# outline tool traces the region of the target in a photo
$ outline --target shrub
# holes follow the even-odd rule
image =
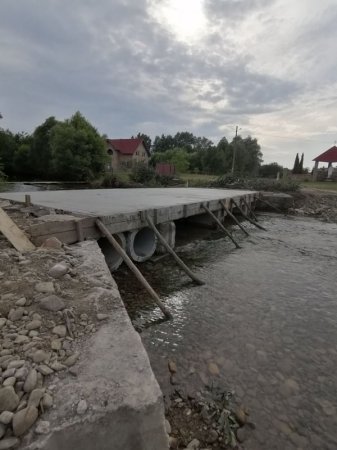
[[[297,181],[289,179],[273,180],[265,178],[245,179],[239,178],[229,174],[220,177],[212,183],[214,187],[230,188],[245,189],[261,191],[286,192],[294,192],[300,190],[300,185]]]
[[[149,183],[155,179],[155,173],[153,169],[153,168],[147,166],[147,165],[141,163],[136,165],[132,168],[132,170],[130,176],[131,180],[135,181],[135,182],[144,184]]]

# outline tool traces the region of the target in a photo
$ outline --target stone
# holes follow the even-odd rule
[[[24,381],[27,377],[28,373],[28,369],[26,367],[22,367],[16,370],[15,376],[18,381]]]
[[[58,335],[60,337],[65,337],[67,333],[67,331],[66,326],[62,325],[58,325],[52,329],[52,333]]]
[[[3,411],[0,415],[0,423],[7,425],[10,424],[14,415],[14,413],[10,411]]]
[[[67,264],[63,262],[62,263],[58,263],[53,266],[49,271],[49,276],[50,276],[57,279],[60,278],[66,274],[69,270],[69,268]]]
[[[15,305],[18,306],[25,306],[27,302],[26,298],[24,297],[20,298],[20,299],[16,301]]]
[[[187,449],[189,449],[198,450],[200,447],[200,441],[198,439],[194,439],[187,445]]]
[[[101,321],[105,320],[109,318],[109,315],[108,314],[98,313],[97,312],[97,316],[96,316],[99,321]]]
[[[50,422],[46,421],[39,421],[35,429],[35,433],[38,434],[48,434],[50,430]]]
[[[176,373],[177,371],[177,367],[175,362],[171,360],[169,360],[168,363],[168,367],[170,372],[172,373]]]
[[[8,315],[8,319],[13,322],[20,320],[23,316],[24,312],[24,309],[21,307],[19,307],[15,309],[11,309]]]
[[[33,320],[26,324],[25,328],[30,331],[32,330],[36,330],[40,328],[42,324],[43,323],[39,320]]]
[[[19,398],[14,389],[12,386],[7,386],[9,387],[4,387],[0,389],[0,412],[7,411],[14,411],[17,407],[19,403]]]
[[[39,304],[40,308],[46,310],[54,312],[60,311],[64,309],[65,308],[65,304],[63,300],[59,297],[56,295],[51,295],[41,300]]]
[[[240,427],[242,428],[238,428],[236,432],[236,436],[239,442],[242,443],[246,441],[248,437],[249,433],[247,427]]]
[[[51,349],[57,351],[61,350],[62,346],[62,341],[59,339],[55,339],[51,341]]]
[[[14,368],[17,369],[21,368],[25,363],[25,360],[13,360],[15,361],[11,361],[8,365],[8,369]]]
[[[55,290],[53,282],[40,282],[35,285],[35,290],[40,293],[49,293],[51,294],[55,292]]]
[[[172,449],[177,449],[178,447],[178,440],[174,437],[173,436],[169,436],[169,448]]]
[[[6,429],[6,428],[4,424],[0,423],[0,439],[3,439],[1,438],[5,435]]]
[[[64,364],[68,367],[70,367],[74,365],[78,359],[80,355],[78,352],[77,352],[72,355],[71,355],[63,361],[63,365]]]
[[[211,444],[215,443],[218,439],[218,434],[216,430],[212,429],[209,433],[207,437],[207,443]]]
[[[50,394],[46,393],[45,393],[42,400],[42,404],[44,408],[48,409],[52,407],[53,405],[53,398]]]
[[[245,409],[243,406],[240,406],[235,409],[234,414],[237,421],[240,425],[244,425],[247,421],[247,417]]]
[[[62,249],[62,244],[60,240],[55,237],[51,237],[51,238],[46,239],[41,246],[42,248],[46,248],[51,249],[58,250]]]
[[[24,434],[36,421],[38,417],[38,409],[34,406],[29,406],[14,414],[13,421],[13,431],[15,436],[20,436]]]
[[[11,368],[6,370],[2,373],[2,376],[4,379],[9,377],[13,377],[15,374],[16,370],[15,368]]]
[[[0,318],[0,329],[2,329],[5,325],[7,321],[7,319],[5,318]]]
[[[208,364],[208,369],[211,375],[218,376],[220,373],[218,366],[214,363],[212,362]]]
[[[169,436],[171,433],[171,427],[170,423],[166,418],[165,420],[165,426],[166,432]]]
[[[38,366],[37,369],[42,375],[47,376],[53,374],[54,372],[49,366],[42,364]]]
[[[15,447],[17,447],[20,442],[20,441],[18,438],[14,437],[8,437],[10,438],[6,438],[0,441],[0,450],[9,450]]]
[[[24,335],[18,335],[15,340],[14,343],[17,344],[22,344],[26,343],[30,341],[29,337],[28,337]]]
[[[28,406],[35,406],[37,409],[45,393],[45,389],[34,389],[30,394],[28,401]]]
[[[49,359],[50,356],[49,353],[48,353],[43,350],[38,350],[36,351],[35,351],[32,357],[33,361],[36,363],[40,363]]]
[[[8,377],[3,383],[4,388],[6,386],[14,386],[16,382],[16,379],[13,375],[12,377]]]
[[[31,330],[29,333],[29,337],[33,337],[32,338],[39,336],[39,332],[35,330]]]
[[[77,414],[82,415],[87,411],[88,407],[87,402],[84,400],[80,400],[77,406]]]
[[[58,361],[56,361],[51,364],[50,363],[50,368],[55,371],[61,371],[67,369],[67,366],[66,366],[62,364]]]
[[[30,372],[29,372],[24,384],[23,389],[25,392],[29,393],[34,390],[37,384],[37,372],[35,369],[31,369]]]

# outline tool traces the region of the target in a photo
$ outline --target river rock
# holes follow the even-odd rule
[[[11,368],[6,370],[2,373],[2,377],[5,379],[6,378],[13,377],[15,374],[16,370],[15,368]]]
[[[35,363],[40,363],[49,359],[49,354],[43,350],[38,350],[33,353],[32,358]]]
[[[189,449],[198,450],[200,447],[200,441],[198,439],[194,439],[187,445],[187,449]]]
[[[38,409],[34,406],[29,406],[14,414],[13,421],[13,431],[15,436],[20,436],[23,434],[34,424],[38,417]]]
[[[55,339],[51,341],[51,349],[57,351],[61,350],[62,346],[62,341],[59,339]]]
[[[62,310],[65,308],[65,304],[61,298],[56,295],[51,295],[41,300],[39,304],[40,308],[46,310],[50,311],[55,312]]]
[[[0,329],[2,329],[5,325],[7,321],[7,319],[5,318],[0,318]]]
[[[14,368],[17,369],[21,368],[25,363],[25,360],[13,360],[15,361],[11,361],[8,365],[8,369]]]
[[[97,312],[97,316],[96,316],[99,321],[101,321],[105,320],[109,318],[109,315],[108,314],[98,313]]]
[[[12,386],[7,386],[9,387],[4,387],[0,389],[0,412],[7,411],[14,411],[17,407],[19,403],[19,398],[14,389]]]
[[[37,409],[39,405],[42,398],[43,398],[45,391],[45,389],[34,389],[31,393],[28,400],[28,406],[35,406]]]
[[[28,369],[26,367],[22,367],[16,370],[15,376],[18,381],[24,381],[27,377],[28,373]]]
[[[177,372],[177,367],[175,362],[171,360],[169,360],[168,363],[168,367],[170,372],[174,374],[175,373]]]
[[[48,366],[44,364],[42,364],[38,366],[37,369],[42,375],[47,376],[53,374],[53,370]]]
[[[216,442],[218,438],[218,434],[216,430],[212,429],[209,433],[207,437],[207,443],[212,444]]]
[[[166,418],[165,420],[165,426],[166,432],[169,436],[171,433],[171,427],[170,423]]]
[[[74,365],[78,359],[80,355],[78,352],[77,352],[72,355],[71,355],[63,361],[63,365],[64,364],[68,367],[70,367]]]
[[[23,316],[24,312],[24,309],[21,307],[19,307],[15,309],[11,309],[8,315],[8,319],[13,322],[20,320]]]
[[[58,263],[53,266],[50,270],[49,272],[49,276],[50,276],[57,279],[62,277],[63,276],[68,272],[69,268],[67,264],[63,262],[62,263]]]
[[[60,337],[65,337],[67,333],[67,331],[66,326],[62,325],[57,325],[59,326],[54,327],[52,331],[52,333],[58,335]]]
[[[218,366],[214,363],[212,362],[208,364],[208,369],[211,375],[218,376],[220,373]]]
[[[24,384],[23,389],[25,392],[29,393],[34,390],[37,384],[37,372],[35,369],[31,369],[30,372],[29,372]]]
[[[41,327],[42,323],[40,320],[33,320],[26,324],[25,328],[30,331],[39,329]]]
[[[169,436],[169,448],[172,449],[177,449],[178,447],[178,440],[174,437],[173,436]]]
[[[44,293],[49,293],[51,294],[55,292],[55,290],[53,282],[40,282],[35,285],[35,289],[37,292]]]
[[[24,344],[30,341],[29,337],[28,337],[24,335],[18,335],[15,340],[14,343],[17,344]]]
[[[55,237],[51,237],[51,238],[46,239],[41,246],[42,248],[46,248],[51,249],[58,250],[62,249],[62,244],[60,240]]]
[[[51,364],[50,365],[51,369],[55,371],[61,371],[67,369],[67,366],[66,366],[62,364],[58,361],[55,361]]]
[[[0,450],[9,450],[17,446],[20,442],[20,441],[18,438],[14,437],[8,437],[10,438],[6,438],[0,441]]]
[[[14,413],[10,411],[3,411],[0,415],[0,423],[7,425],[11,423]]]
[[[87,411],[88,407],[87,402],[84,400],[80,400],[77,406],[77,414],[82,415]]]
[[[16,382],[16,379],[13,375],[12,377],[8,377],[3,383],[4,388],[6,386],[14,386]]]
[[[247,421],[247,417],[245,409],[243,406],[240,406],[235,409],[234,414],[237,421],[240,425],[244,425]]]
[[[25,297],[23,297],[21,298],[15,302],[16,307],[17,306],[21,306],[21,307],[25,306],[27,301]]]
[[[53,398],[50,394],[46,393],[45,393],[43,397],[42,402],[43,407],[47,409],[52,407],[53,405]]]
[[[35,432],[38,434],[48,434],[50,430],[50,422],[46,421],[40,421],[37,425],[35,429]]]

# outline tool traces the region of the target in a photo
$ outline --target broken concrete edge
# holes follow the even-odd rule
[[[20,447],[29,450],[83,449],[116,450],[130,450],[136,448],[140,450],[168,450],[168,439],[165,429],[165,420],[162,394],[152,371],[148,357],[138,334],[134,329],[123,304],[117,286],[108,269],[101,251],[96,241],[87,241],[71,246],[73,256],[83,261],[78,270],[81,276],[86,277],[90,286],[110,285],[108,297],[106,288],[98,287],[105,292],[103,296],[97,295],[97,309],[99,313],[101,300],[105,301],[104,310],[110,304],[111,317],[87,341],[76,367],[77,377],[60,379],[55,383],[54,408],[43,415],[43,421],[50,422],[49,434],[37,435],[32,431],[24,438]],[[85,407],[79,410],[78,406],[80,399]]]
[[[286,193],[261,191],[260,194],[260,199],[268,202],[272,206],[268,206],[268,205],[262,201],[257,200],[256,207],[257,210],[272,211],[276,212],[274,208],[278,209],[282,211],[286,211],[294,206],[294,199],[292,195]]]

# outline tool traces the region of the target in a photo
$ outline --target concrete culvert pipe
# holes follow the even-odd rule
[[[156,249],[157,241],[156,237],[153,231],[148,227],[146,227],[141,229],[130,232],[127,237],[127,251],[129,255],[134,261],[139,262],[143,262],[149,259],[154,253]]]
[[[98,240],[98,244],[100,247],[105,257],[106,262],[110,270],[113,271],[117,270],[123,261],[122,257],[120,256],[106,238],[104,236]],[[124,250],[126,249],[126,239],[123,233],[113,234],[113,236]]]

